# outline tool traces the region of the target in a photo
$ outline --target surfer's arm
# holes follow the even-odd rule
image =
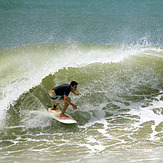
[[[77,106],[72,103],[71,104],[71,99],[67,97],[69,96],[65,95],[64,94],[64,99],[66,102],[67,103],[73,107],[73,109],[77,109]]]
[[[82,95],[79,93],[77,93],[73,91],[71,91],[73,94],[78,95]]]

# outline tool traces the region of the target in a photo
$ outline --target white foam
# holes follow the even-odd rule
[[[89,143],[85,144],[79,144],[82,148],[83,146],[88,148],[90,151],[90,153],[97,153],[102,151],[105,150],[106,147],[99,141],[98,141],[91,136],[87,138],[87,142]]]
[[[51,117],[45,109],[43,109],[39,111],[37,110],[38,111],[33,110],[35,111],[24,111],[23,114],[24,116],[21,121],[22,125],[27,128],[43,128],[49,126],[50,126],[51,122],[52,117],[51,119]]]
[[[160,99],[162,95],[158,95],[160,96],[156,97],[157,100],[153,100],[150,104],[150,106],[144,107],[140,107],[137,109],[131,109],[129,113],[133,115],[138,115],[140,117],[139,122],[134,123],[133,126],[137,128],[138,126],[139,128],[142,123],[150,121],[154,121],[154,123],[155,124],[151,125],[152,132],[149,136],[150,141],[151,140],[153,140],[157,139],[156,135],[159,133],[156,131],[156,127],[162,122],[163,122],[163,116],[159,110],[156,114],[153,110],[154,109],[158,108],[162,108],[163,104],[163,100],[162,102]]]

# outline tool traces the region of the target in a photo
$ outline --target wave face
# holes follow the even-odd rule
[[[1,88],[0,101],[1,105],[0,112],[0,117],[1,157],[2,161],[17,160],[23,160],[30,154],[31,158],[27,161],[41,160],[66,161],[79,161],[83,159],[88,161],[88,156],[90,161],[94,161],[98,159],[104,162],[109,160],[113,161],[125,160],[134,161],[145,160],[150,156],[151,160],[162,160],[161,147],[162,142],[163,109],[163,67],[162,46],[116,46],[96,44],[64,44],[58,43],[56,44],[45,44],[33,45],[4,49],[0,51],[0,82]],[[82,95],[76,96],[70,95],[73,102],[79,106],[75,112],[70,106],[67,111],[79,124],[69,126],[61,124],[52,119],[46,110],[54,103],[48,98],[48,91],[59,84],[70,83],[73,79],[79,83],[78,90]],[[66,155],[63,159],[63,154]]]

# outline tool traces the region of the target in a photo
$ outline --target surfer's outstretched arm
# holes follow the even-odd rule
[[[73,91],[70,91],[76,95],[82,95],[79,93],[77,93]]]

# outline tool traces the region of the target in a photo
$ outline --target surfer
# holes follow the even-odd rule
[[[50,89],[49,95],[51,99],[56,100],[55,106],[54,104],[51,109],[53,110],[57,110],[57,106],[60,104],[59,100],[64,100],[65,102],[63,109],[60,115],[60,116],[64,116],[64,114],[68,106],[71,105],[74,110],[78,109],[77,108],[77,106],[72,103],[70,98],[68,96],[70,92],[71,92],[76,95],[82,95],[79,93],[74,92],[78,89],[77,88],[78,83],[76,81],[72,81],[70,84],[66,84],[60,85],[56,87],[51,90]]]

